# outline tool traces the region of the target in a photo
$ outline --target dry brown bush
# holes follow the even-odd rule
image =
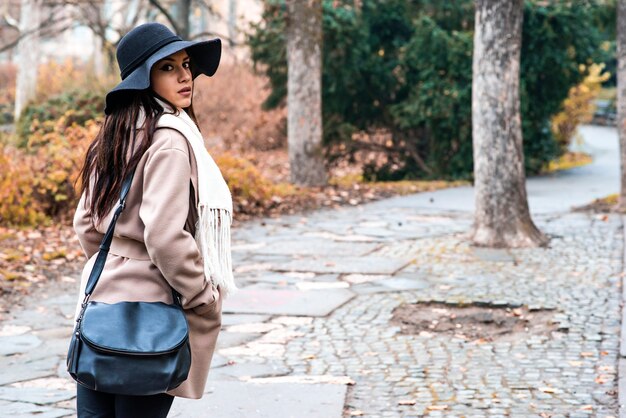
[[[252,151],[264,151],[282,148],[286,145],[286,109],[264,111],[260,106],[269,92],[266,78],[254,73],[249,64],[240,62],[238,63],[222,63],[217,73],[212,78],[202,77],[197,78],[194,96],[194,107],[203,133],[211,148],[226,150],[240,154],[246,154]]]

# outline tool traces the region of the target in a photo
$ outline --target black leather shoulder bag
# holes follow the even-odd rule
[[[188,325],[177,293],[172,289],[175,303],[171,305],[161,302],[122,302],[110,304],[89,300],[103,270],[111,243],[116,222],[124,207],[134,173],[130,173],[123,183],[119,204],[102,242],[87,283],[81,311],[77,319],[67,356],[67,371],[78,383],[93,390],[124,395],[151,395],[165,392],[175,388],[187,379],[191,363],[191,353],[188,336]]]

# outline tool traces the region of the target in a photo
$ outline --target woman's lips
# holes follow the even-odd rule
[[[191,88],[187,87],[178,91],[178,93],[184,96],[190,96],[192,91],[191,92]]]

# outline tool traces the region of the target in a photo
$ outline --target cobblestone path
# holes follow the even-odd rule
[[[291,323],[284,318],[268,321],[280,325],[253,342],[221,350],[222,354],[239,363],[270,364],[278,370],[289,370],[291,375],[318,375],[343,376],[355,382],[347,391],[346,414],[370,416],[569,416],[617,416],[617,391],[616,368],[619,345],[620,315],[620,284],[623,242],[621,218],[617,216],[605,217],[578,213],[536,217],[539,227],[552,237],[549,249],[493,250],[471,248],[465,236],[472,220],[466,215],[418,213],[414,210],[389,208],[382,203],[367,210],[350,209],[328,216],[320,213],[305,220],[276,221],[265,227],[266,237],[253,230],[243,239],[250,243],[259,241],[286,242],[319,236],[353,243],[376,242],[376,247],[361,257],[408,260],[407,265],[390,275],[353,273],[339,274],[338,280],[349,285],[356,296],[327,317],[302,318]],[[438,301],[453,304],[478,302],[498,306],[526,306],[532,311],[551,310],[557,330],[543,336],[515,334],[501,341],[467,340],[462,335],[452,336],[425,331],[417,335],[402,335],[398,326],[389,326],[393,311],[399,304]],[[258,254],[246,257],[278,268],[289,261]],[[300,286],[319,277],[294,275],[296,279],[282,286]],[[327,273],[320,275],[320,284],[336,285],[337,281],[328,281]],[[259,279],[255,286],[277,287]],[[340,261],[328,270],[339,270]],[[317,263],[325,263],[325,258],[320,256]]]

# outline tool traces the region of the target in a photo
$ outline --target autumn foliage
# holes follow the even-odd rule
[[[594,100],[598,95],[602,87],[602,83],[608,80],[611,75],[607,72],[603,72],[604,64],[593,64],[588,67],[582,64],[579,67],[581,73],[588,73],[582,81],[583,82],[569,89],[568,97],[564,100],[561,111],[552,118],[552,130],[555,140],[564,151],[573,139],[579,125],[590,122],[593,118],[594,113],[596,108]]]
[[[68,126],[67,121],[68,116],[64,115],[58,120],[53,121],[37,122],[31,133],[25,146],[19,148],[10,144],[4,144],[0,156],[0,169],[3,174],[0,178],[0,223],[31,225],[52,220],[67,220],[76,202],[75,182],[83,160],[87,145],[97,132],[98,126],[93,120],[82,126],[73,123]]]
[[[286,148],[284,108],[268,111],[262,110],[262,102],[269,92],[265,78],[254,73],[248,65],[226,62],[213,78],[198,78],[194,100],[194,107],[208,147],[227,180],[233,196],[236,222],[255,216],[267,216],[323,206],[334,206],[342,204],[356,204],[394,194],[446,187],[449,183],[425,182],[409,185],[398,185],[398,190],[386,183],[364,184],[362,176],[354,177],[351,167],[338,167],[330,174],[350,181],[333,181],[327,188],[298,188],[287,183],[289,169]],[[4,136],[0,150],[0,226],[39,226],[46,224],[70,224],[78,198],[75,184],[87,147],[95,137],[101,123],[104,93],[95,88],[63,90],[64,80],[50,80],[52,89],[62,89],[58,94],[48,96],[26,107],[16,125],[16,134]],[[79,72],[67,62],[64,67],[53,67],[58,74],[80,78]],[[52,70],[40,76],[45,80]]]

